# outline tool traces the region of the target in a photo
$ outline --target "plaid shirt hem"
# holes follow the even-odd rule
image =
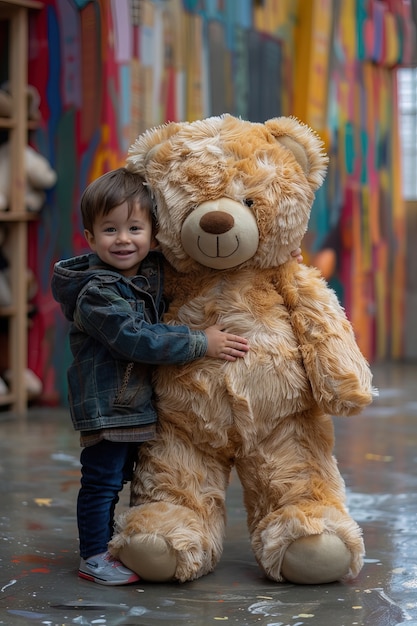
[[[156,434],[156,427],[154,423],[146,426],[133,428],[132,427],[120,428],[115,428],[81,432],[80,437],[80,447],[88,447],[96,444],[103,440],[106,440],[116,442],[124,442],[139,443],[150,440],[155,438]]]

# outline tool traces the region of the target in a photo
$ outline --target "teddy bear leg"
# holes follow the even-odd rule
[[[161,425],[158,441],[145,443],[141,448],[132,488],[131,507],[117,521],[117,531],[109,545],[109,551],[144,579],[161,582],[172,579],[182,582],[195,579],[212,571],[221,557],[225,528],[225,494],[230,473],[230,461],[225,461],[215,455],[206,455],[197,449],[184,433],[180,439],[173,443],[173,433],[169,433],[170,443],[164,445],[165,427]]]
[[[201,498],[202,506],[193,508],[186,507],[168,502],[151,502],[131,508],[118,519],[118,531],[109,543],[109,550],[113,556],[119,559],[143,579],[158,582],[164,582],[168,580],[177,580],[183,582],[196,579],[212,571],[221,556],[224,531],[224,510],[221,505],[210,512],[210,505]]]
[[[335,507],[305,504],[301,502],[285,507],[279,507],[265,516],[251,533],[252,545],[256,557],[267,577],[278,582],[285,580],[299,584],[320,584],[356,578],[362,568],[364,550],[361,529],[341,506]]]
[[[302,415],[294,415],[288,420],[284,438],[279,430],[242,461],[238,460],[236,466],[243,485],[252,545],[257,560],[269,578],[279,582],[285,580],[301,584],[318,584],[356,577],[362,568],[364,549],[361,529],[349,515],[345,505],[345,486],[332,453],[333,443],[332,421],[328,416],[318,412],[310,415],[308,420]]]
[[[286,550],[281,567],[282,576],[289,582],[300,584],[319,584],[328,583],[340,580],[347,576],[350,570],[351,554],[347,547],[339,537],[329,534],[321,534],[302,537],[293,542]]]

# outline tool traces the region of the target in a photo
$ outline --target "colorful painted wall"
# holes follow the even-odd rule
[[[39,223],[31,226],[30,262],[39,277],[38,308],[30,334],[29,366],[45,381],[42,402],[64,402],[66,397],[65,371],[70,359],[66,339],[67,327],[49,289],[53,262],[85,250],[78,210],[79,195],[87,183],[102,172],[122,163],[131,140],[148,127],[169,120],[191,120],[227,111],[255,121],[295,113],[323,135],[333,160],[328,180],[314,208],[310,234],[306,238],[306,257],[312,256],[328,232],[336,224],[343,232],[338,279],[343,286],[347,310],[357,327],[359,340],[369,358],[401,355],[403,273],[404,263],[402,202],[399,198],[395,117],[395,66],[406,52],[390,53],[388,61],[374,58],[372,36],[352,41],[352,32],[373,32],[380,18],[376,8],[404,11],[407,0],[388,1],[334,0],[263,0],[158,0],[45,0],[43,10],[31,17],[29,79],[40,91],[43,123],[30,140],[50,160],[58,172],[58,182],[41,213]],[[407,37],[398,19],[392,36],[406,45]]]
[[[295,101],[295,112],[323,135],[331,158],[328,179],[317,200],[306,245],[313,262],[319,249],[330,246],[337,248],[336,269],[331,281],[341,297],[354,327],[362,350],[371,360],[401,357],[404,353],[403,337],[406,258],[405,241],[405,207],[401,192],[401,161],[398,140],[398,125],[396,67],[409,62],[415,49],[415,30],[410,3],[397,0],[382,2],[378,0],[322,0],[315,3],[305,21],[312,34],[309,67],[305,69]],[[316,84],[326,84],[327,111],[316,94]],[[328,57],[322,52],[330,41]],[[332,11],[333,17],[330,24],[329,15]]]

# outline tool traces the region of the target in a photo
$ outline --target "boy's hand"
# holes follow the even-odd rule
[[[303,257],[302,253],[301,248],[298,248],[291,252],[291,256],[296,259],[298,263],[302,263],[303,261]]]
[[[204,330],[208,340],[208,346],[206,356],[230,361],[234,361],[245,356],[249,349],[247,339],[239,336],[223,332],[221,326],[214,325]],[[303,263],[302,249],[298,247],[291,252],[291,256],[296,259],[298,263]]]
[[[206,328],[204,332],[206,333],[208,344],[206,355],[213,358],[218,358],[229,361],[236,361],[237,359],[245,356],[249,349],[248,342],[245,338],[222,331],[222,327],[218,325],[213,325],[213,326]]]

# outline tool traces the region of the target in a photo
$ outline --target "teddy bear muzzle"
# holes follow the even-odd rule
[[[253,257],[258,248],[259,234],[257,223],[255,217],[250,209],[241,203],[230,198],[224,197],[213,201],[208,201],[201,204],[188,215],[183,224],[181,232],[181,239],[184,250],[190,257],[204,266],[216,269],[226,269],[238,266]]]

